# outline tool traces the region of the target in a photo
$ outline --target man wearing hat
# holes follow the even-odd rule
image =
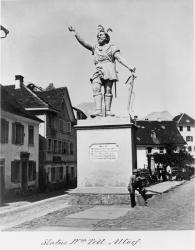
[[[113,96],[112,91],[112,86],[118,79],[116,68],[116,60],[128,69],[132,74],[135,70],[131,68],[126,61],[120,54],[120,50],[114,45],[110,43],[110,37],[108,33],[109,31],[113,31],[109,28],[106,31],[102,25],[98,25],[97,43],[96,45],[93,45],[83,39],[76,31],[72,26],[69,27],[69,31],[74,32],[75,36],[79,43],[87,49],[91,51],[94,58],[94,63],[96,69],[90,80],[92,84],[93,95],[96,107],[96,111],[91,117],[102,116],[102,100],[103,98],[101,90],[102,86],[104,87],[104,94],[105,112],[105,116],[115,116],[111,112],[111,105]]]
[[[145,202],[145,205],[149,204],[147,202],[146,191],[143,186],[142,181],[140,174],[140,173],[136,168],[135,170],[134,168],[133,173],[130,178],[129,184],[128,185],[128,189],[130,196],[131,203],[131,207],[135,207],[136,206],[135,195],[135,190],[136,190],[140,193],[143,198]]]

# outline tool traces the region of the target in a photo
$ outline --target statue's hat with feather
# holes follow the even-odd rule
[[[109,28],[106,30],[102,25],[98,25],[98,29],[97,27],[98,31],[98,35],[100,32],[103,32],[107,34],[109,33],[107,32],[112,32],[112,30],[113,29]]]

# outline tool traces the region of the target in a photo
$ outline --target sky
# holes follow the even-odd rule
[[[184,112],[195,118],[194,103],[193,60],[193,0],[89,0],[34,0],[18,1],[1,1],[1,22],[10,32],[6,39],[1,39],[1,84],[6,85],[14,84],[15,75],[19,74],[24,76],[25,83],[32,82],[44,88],[50,83],[54,83],[55,87],[68,87],[72,105],[76,106],[81,103],[93,101],[91,85],[89,80],[94,71],[93,58],[90,52],[81,46],[76,40],[73,34],[68,31],[68,25],[74,26],[85,39],[96,44],[97,25],[101,24],[107,28],[111,27],[113,31],[111,35],[111,43],[115,44],[120,50],[121,55],[127,60],[132,67],[136,67],[136,78],[134,86],[135,96],[131,113],[140,117],[155,111],[168,111],[174,116]],[[118,63],[119,81],[117,85],[117,98],[113,100],[112,110],[115,114],[122,115],[127,113],[128,86],[124,84],[129,75],[129,71]]]

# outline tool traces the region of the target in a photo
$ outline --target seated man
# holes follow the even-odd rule
[[[144,187],[143,186],[139,171],[136,169],[134,169],[133,172],[133,174],[130,178],[130,180],[128,186],[128,190],[130,194],[131,206],[132,207],[136,206],[135,195],[135,190],[136,190],[140,193],[143,198],[145,202],[145,205],[149,204],[147,202],[146,191]]]

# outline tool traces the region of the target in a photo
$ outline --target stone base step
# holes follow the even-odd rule
[[[130,197],[128,193],[124,194],[118,193],[119,194],[115,193],[110,194],[106,193],[71,193],[70,196],[70,201],[69,199],[70,204],[84,205],[109,205],[126,204],[131,205],[130,201]],[[140,195],[136,195],[136,201],[137,205],[143,206],[144,205],[144,201],[142,197]]]

